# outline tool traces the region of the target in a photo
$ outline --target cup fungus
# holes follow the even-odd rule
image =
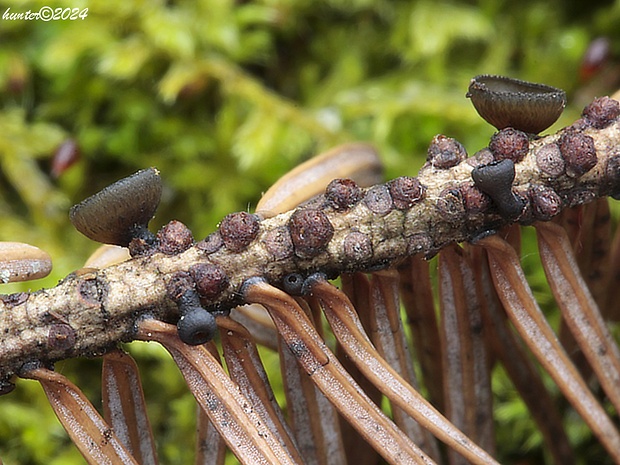
[[[98,242],[128,247],[133,239],[142,239],[148,244],[154,244],[155,236],[147,230],[148,223],[153,216],[160,200],[162,189],[161,179],[158,170],[154,168],[147,168],[114,183],[76,205],[70,209],[70,219],[75,228],[87,237]]]
[[[537,134],[551,126],[560,116],[566,104],[566,95],[564,91],[550,86],[494,75],[479,75],[472,79],[466,96],[471,99],[474,106],[481,117],[500,130],[509,127],[530,133]]]

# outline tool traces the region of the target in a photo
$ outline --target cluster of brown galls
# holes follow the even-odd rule
[[[525,189],[513,188],[515,166],[529,153],[531,141],[537,138],[535,134],[545,129],[556,120],[565,104],[565,94],[558,89],[495,76],[479,76],[473,80],[468,94],[481,115],[499,129],[486,148],[469,158],[463,146],[455,140],[441,135],[434,138],[428,150],[427,164],[421,169],[450,169],[464,161],[472,166],[472,180],[446,189],[440,194],[439,213],[448,220],[456,215],[483,213],[495,214],[503,221],[516,221],[527,224],[537,220],[549,220],[560,212],[563,207],[579,202],[575,199],[562,198],[553,187],[554,180],[563,176],[578,178],[598,164],[594,140],[583,132],[588,127],[602,129],[620,117],[620,103],[607,97],[597,99],[585,108],[581,119],[562,132],[556,140],[538,149],[535,161],[541,172],[549,176],[548,185],[532,185]],[[157,170],[149,169],[137,173],[107,188],[73,208],[70,216],[77,229],[94,240],[129,247],[132,257],[157,252],[172,255],[181,253],[194,246],[208,255],[223,247],[232,252],[243,252],[260,234],[262,217],[242,211],[230,214],[221,221],[217,231],[196,244],[189,229],[179,221],[171,221],[154,236],[145,229],[158,204],[161,186]],[[427,188],[415,177],[404,176],[364,190],[350,179],[335,179],[327,187],[324,194],[300,206],[291,214],[286,226],[273,229],[260,239],[276,260],[292,257],[310,259],[325,252],[336,231],[325,211],[345,212],[361,202],[376,215],[383,216],[394,210],[407,210],[424,198]],[[200,263],[167,279],[168,296],[178,304],[180,317],[178,323],[179,336],[187,344],[201,344],[211,339],[216,329],[213,313],[204,309],[231,286],[230,278],[220,266],[210,263]],[[352,228],[343,241],[343,260],[356,264],[369,264],[373,254],[370,237]],[[293,272],[276,284],[292,295],[304,294],[306,277]],[[427,237],[410,238],[409,254],[433,248]],[[141,199],[137,208],[117,199]],[[102,207],[109,220],[102,226]],[[109,215],[111,211],[123,211],[118,215]],[[389,264],[373,263],[372,268]],[[127,208],[136,212],[128,215]],[[119,217],[131,220],[120,221]]]

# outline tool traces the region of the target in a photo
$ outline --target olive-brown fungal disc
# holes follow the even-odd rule
[[[257,216],[246,212],[238,212],[227,215],[222,221],[219,228],[220,234],[226,248],[234,252],[240,252],[247,248],[252,241],[257,237],[260,227],[260,223]]]
[[[550,86],[494,75],[479,75],[472,79],[466,96],[471,99],[473,104],[480,116],[498,129],[510,127],[530,133],[536,134],[548,128],[559,118],[566,104],[566,95],[564,91]]]
[[[323,252],[332,238],[334,233],[334,229],[325,213],[319,210],[309,209],[297,209],[291,216],[288,223],[290,233],[296,255],[301,258],[311,258]]]
[[[70,219],[75,228],[87,237],[98,242],[128,247],[132,239],[145,232],[148,223],[155,213],[161,197],[162,187],[161,179],[158,170],[154,168],[148,168],[116,182],[71,208],[70,213]]]
[[[580,177],[594,167],[598,160],[595,146],[593,138],[585,134],[576,132],[566,132],[559,138],[558,143],[560,152],[566,163],[566,173],[572,177]]]

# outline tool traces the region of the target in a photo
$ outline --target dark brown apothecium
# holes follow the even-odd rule
[[[70,209],[70,220],[77,230],[94,241],[127,247],[133,238],[137,237],[146,232],[148,223],[155,213],[161,197],[162,187],[159,171],[155,168],[147,168],[114,183],[76,205]]]
[[[500,130],[509,127],[529,133],[537,134],[551,126],[560,116],[566,104],[566,95],[564,91],[550,86],[494,75],[479,75],[472,79],[466,96],[471,99],[474,106],[479,114],[488,122]]]

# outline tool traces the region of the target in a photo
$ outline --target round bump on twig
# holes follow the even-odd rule
[[[560,151],[559,146],[555,143],[550,143],[541,147],[536,153],[536,164],[541,171],[546,174],[553,177],[557,177],[564,173],[565,169],[565,162]]]
[[[334,229],[326,214],[320,210],[308,209],[297,209],[291,216],[288,223],[290,233],[296,255],[300,258],[311,258],[325,251],[334,234]]]
[[[529,138],[527,134],[521,131],[511,128],[507,128],[501,130],[492,136],[489,144],[489,148],[493,154],[495,160],[509,159],[516,163],[520,162],[527,154],[529,150]]]
[[[369,210],[378,215],[383,216],[389,213],[393,209],[394,205],[389,189],[384,185],[377,185],[368,189],[364,198],[364,203]]]
[[[294,248],[289,229],[285,226],[281,226],[268,231],[261,240],[268,252],[272,255],[275,260],[282,260],[291,257],[294,253]]]
[[[70,209],[70,219],[75,228],[87,237],[98,242],[128,247],[133,238],[139,238],[151,246],[154,242],[154,235],[147,230],[148,223],[155,213],[161,197],[162,185],[158,170],[154,168],[149,168],[122,179],[114,183],[76,205]]]
[[[471,173],[476,187],[490,196],[499,211],[500,215],[508,219],[517,219],[521,214],[525,207],[523,200],[512,192],[512,183],[515,177],[515,170],[513,160],[506,159],[486,165],[474,168]]]
[[[195,283],[196,289],[201,298],[208,299],[214,299],[221,295],[224,290],[228,287],[229,283],[228,277],[223,269],[219,265],[204,263],[200,263],[190,267],[189,272]]]
[[[51,325],[48,335],[48,347],[52,350],[66,350],[71,348],[74,346],[76,339],[76,334],[74,329],[69,325],[65,323],[59,323]]]
[[[463,184],[460,188],[463,203],[466,213],[473,214],[484,212],[490,207],[490,197],[474,185],[470,184]]]
[[[189,228],[184,224],[176,220],[172,220],[158,231],[157,236],[157,249],[161,252],[168,255],[175,255],[183,252],[190,248],[194,244],[193,236]]]
[[[566,172],[568,176],[576,178],[581,177],[595,166],[598,160],[593,138],[585,134],[568,131],[561,136],[558,141],[558,145],[562,156],[566,164]]]
[[[200,241],[196,244],[196,248],[208,254],[214,253],[222,247],[224,243],[220,234],[219,231],[216,231],[207,236],[206,238]]]
[[[343,242],[344,256],[353,263],[363,263],[371,259],[373,254],[372,242],[368,235],[357,231],[352,231],[345,237]]]
[[[253,240],[257,237],[260,227],[260,222],[257,216],[246,212],[238,212],[227,215],[221,222],[219,228],[219,232],[226,248],[234,252],[240,252],[246,249]]]
[[[447,169],[457,165],[462,161],[467,158],[467,153],[464,147],[455,139],[442,135],[436,135],[429,146],[427,154],[427,160],[433,167],[441,169]]]
[[[539,220],[548,221],[561,212],[562,208],[562,200],[558,194],[551,188],[543,186],[532,186],[529,190],[529,195],[534,217]]]
[[[471,99],[473,104],[480,116],[498,129],[510,127],[530,133],[537,134],[552,125],[560,116],[566,104],[566,93],[562,90],[549,86],[501,76],[489,75],[479,75],[472,79],[466,96]]]
[[[408,209],[418,202],[423,199],[426,189],[416,177],[403,176],[392,180],[387,183],[388,188],[395,208],[402,210]]]
[[[596,98],[596,99],[584,108],[582,115],[592,126],[598,129],[602,129],[606,127],[614,121],[620,116],[620,102],[609,97],[605,97]]]
[[[352,179],[333,179],[328,185],[325,192],[325,198],[334,209],[338,211],[348,210],[357,204],[362,199],[362,192],[358,185]]]

